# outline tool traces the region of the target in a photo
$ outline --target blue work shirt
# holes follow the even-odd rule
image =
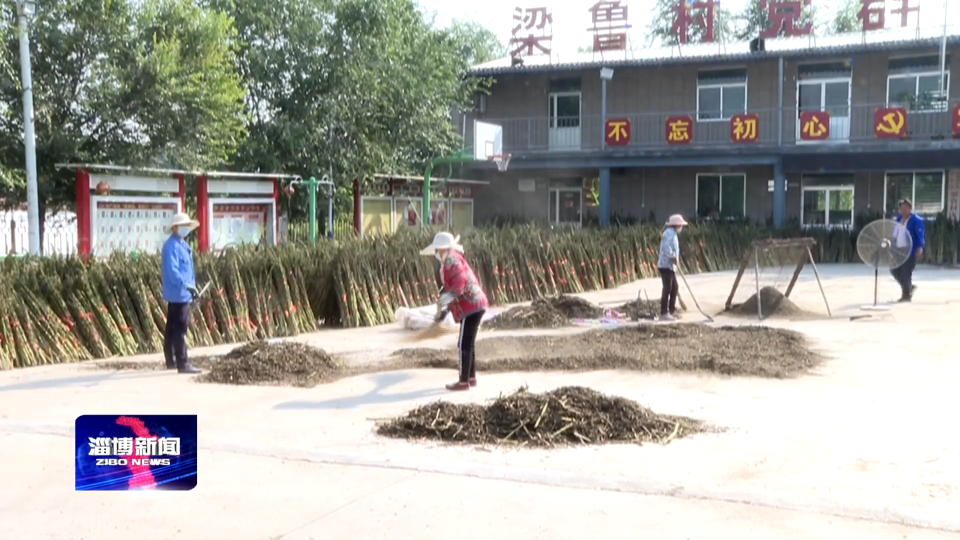
[[[676,271],[676,266],[671,259],[679,257],[679,242],[677,230],[673,227],[669,227],[663,232],[658,261],[658,268]]]
[[[917,251],[925,246],[925,223],[923,219],[915,214],[911,214],[905,225],[906,231],[910,234],[912,241],[912,251],[911,256],[915,258]],[[898,223],[902,223],[903,216],[899,215],[896,220]]]
[[[178,234],[172,234],[164,244],[162,251],[162,280],[163,300],[170,303],[189,303],[193,299],[187,288],[191,287],[195,288],[196,281],[191,247]]]

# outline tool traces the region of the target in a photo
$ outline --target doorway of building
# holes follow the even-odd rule
[[[802,127],[799,118],[805,112],[820,112],[827,111],[830,115],[830,131],[829,142],[849,142],[851,124],[850,99],[851,85],[850,78],[822,78],[802,80],[798,81],[798,104],[796,134],[796,141],[801,142],[800,135]]]
[[[582,218],[583,192],[581,187],[557,187],[549,189],[548,210],[548,214],[550,225],[569,226],[582,226]]]
[[[581,146],[581,93],[577,91],[566,91],[564,92],[551,92],[548,97],[549,103],[549,150],[554,151],[561,151],[580,150]]]
[[[854,219],[854,211],[855,181],[853,176],[804,176],[801,181],[802,187],[801,222],[804,226],[821,227],[849,227],[853,225]]]

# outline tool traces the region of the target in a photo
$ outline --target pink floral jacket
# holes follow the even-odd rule
[[[451,250],[448,255],[441,260],[441,275],[444,291],[451,293],[456,297],[449,307],[450,312],[456,322],[460,322],[463,318],[488,308],[489,304],[486,296],[482,289],[479,281],[472,269],[466,261],[461,253]]]

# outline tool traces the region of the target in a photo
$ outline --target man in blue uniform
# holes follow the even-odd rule
[[[891,273],[902,289],[902,295],[898,302],[910,302],[916,289],[912,282],[912,276],[918,259],[922,258],[925,244],[925,222],[922,218],[912,213],[912,202],[908,199],[903,199],[898,203],[901,213],[897,218],[898,225],[895,230],[894,237],[895,245],[905,246],[906,234],[912,239],[912,250],[909,258],[900,266],[891,270]]]
[[[170,224],[164,228],[164,232],[170,235],[164,244],[162,251],[162,282],[163,298],[168,304],[166,325],[164,335],[164,355],[167,369],[177,369],[179,373],[190,374],[201,373],[188,362],[186,336],[188,329],[191,303],[198,297],[195,277],[192,250],[184,239],[200,224],[183,212],[174,216]]]

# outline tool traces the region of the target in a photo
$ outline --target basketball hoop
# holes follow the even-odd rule
[[[497,154],[489,157],[489,160],[494,162],[497,167],[499,172],[503,172],[507,171],[509,163],[511,159],[511,154]]]

